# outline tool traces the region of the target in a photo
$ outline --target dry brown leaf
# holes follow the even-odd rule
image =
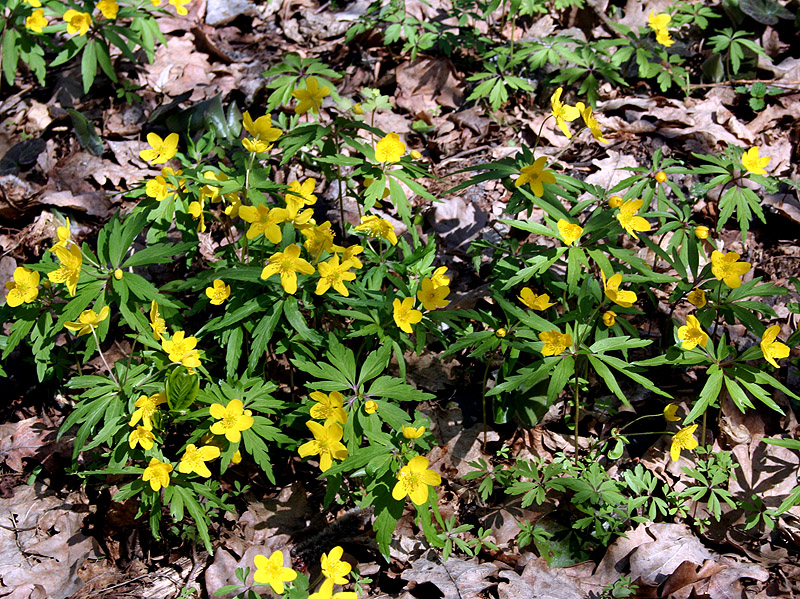
[[[85,499],[75,492],[65,500],[45,493],[45,487],[38,485],[15,487],[13,497],[0,499],[0,594],[4,595],[16,588],[29,585],[32,590],[37,586],[43,587],[51,599],[64,599],[79,589],[83,583],[76,573],[86,559],[95,556],[94,541],[81,533],[82,522],[89,510],[80,512],[72,507],[85,505]]]
[[[452,557],[445,562],[441,561],[437,554],[435,562],[425,558],[421,558],[414,562],[411,568],[404,571],[400,576],[405,580],[415,584],[414,589],[426,583],[432,583],[442,594],[444,599],[483,599],[483,592],[496,584],[487,578],[496,575],[500,568],[493,564],[486,563],[480,564],[477,559],[466,561]]]
[[[42,447],[54,441],[55,430],[46,428],[41,419],[34,417],[19,421],[0,425],[0,456],[8,467],[17,472],[24,471],[23,459],[38,456]]]
[[[483,439],[483,428],[481,424],[477,424],[469,428],[464,429],[444,446],[437,446],[432,449],[429,459],[433,468],[442,472],[445,478],[451,478],[456,477],[461,478],[475,469],[468,463],[488,456],[482,451]],[[488,431],[487,441],[494,441],[499,440],[499,435],[494,431]]]
[[[626,167],[635,167],[639,166],[635,158],[625,151],[619,152],[609,149],[607,151],[608,157],[603,159],[595,159],[591,163],[599,169],[587,176],[585,180],[587,184],[597,185],[606,189],[610,189],[625,178],[630,177],[631,171],[621,170]]]
[[[425,57],[400,65],[396,70],[397,85],[396,102],[397,106],[405,109],[413,114],[433,110],[440,106],[451,108],[457,108],[461,103],[463,96],[463,86],[457,77],[454,66],[448,59]]]

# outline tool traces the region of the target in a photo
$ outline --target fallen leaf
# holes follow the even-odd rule
[[[455,68],[448,59],[425,57],[400,65],[396,70],[397,85],[396,102],[397,106],[405,109],[412,113],[435,110],[439,106],[451,108],[456,108],[461,104],[463,96],[463,86],[457,77]]]
[[[40,418],[34,417],[19,421],[0,425],[0,456],[8,467],[17,472],[23,472],[24,466],[22,462],[23,458],[31,458],[38,455],[43,446],[54,441],[55,430],[46,428]]]
[[[436,556],[436,562],[421,558],[414,562],[411,568],[407,569],[401,574],[401,578],[414,584],[411,590],[430,582],[442,593],[443,599],[483,599],[483,592],[497,584],[487,579],[499,573],[499,567],[493,564],[487,563],[480,564],[477,559],[467,561],[452,557],[445,562],[440,561]],[[426,596],[433,596],[426,591]]]

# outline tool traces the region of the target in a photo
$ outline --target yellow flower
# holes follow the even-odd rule
[[[128,441],[131,449],[134,449],[138,443],[144,450],[151,450],[154,444],[155,435],[143,426],[138,426],[130,433]]]
[[[224,435],[229,442],[234,443],[238,443],[241,439],[241,432],[250,429],[254,423],[254,419],[251,410],[244,410],[242,401],[238,399],[233,399],[225,406],[216,402],[210,406],[210,415],[217,420],[210,428],[211,433],[215,435]]]
[[[261,584],[269,584],[274,592],[279,595],[283,594],[285,590],[284,583],[294,581],[297,577],[297,572],[290,568],[284,566],[284,556],[281,550],[275,550],[269,558],[264,555],[256,555],[254,558],[254,564],[257,569],[253,576],[255,582]]]
[[[177,14],[184,16],[188,14],[188,10],[184,7],[192,0],[169,0],[169,4],[175,6]]]
[[[147,196],[153,198],[159,202],[167,199],[171,200],[177,197],[179,189],[184,189],[185,178],[180,180],[178,186],[174,186],[167,178],[172,175],[177,176],[182,174],[182,170],[175,171],[170,167],[164,167],[161,171],[161,175],[156,176],[155,178],[147,181],[145,185],[145,192]],[[201,188],[201,198],[203,197]]]
[[[23,0],[32,7],[37,8],[41,7],[41,1],[39,0]]]
[[[705,290],[698,288],[688,294],[687,300],[698,309],[703,308],[707,303]]]
[[[634,291],[624,290],[620,291],[619,288],[622,282],[622,273],[613,274],[607,281],[604,273],[601,270],[601,275],[605,294],[611,301],[625,308],[631,307],[638,299]]]
[[[297,290],[297,273],[312,275],[315,271],[314,267],[304,259],[299,257],[301,252],[300,246],[293,244],[285,248],[284,252],[277,252],[270,257],[267,265],[263,268],[260,278],[267,279],[275,274],[280,274],[281,285],[286,292],[293,295]]]
[[[58,226],[56,229],[56,234],[57,242],[49,249],[50,253],[54,252],[56,247],[60,247],[67,248],[72,243],[69,218],[66,218],[64,226]]]
[[[44,9],[38,9],[33,11],[31,15],[26,18],[25,25],[27,29],[40,34],[43,32],[43,28],[49,24],[48,19],[44,15]]]
[[[404,426],[402,429],[403,436],[407,439],[416,439],[421,437],[425,433],[426,429],[423,425],[416,428],[412,426]]]
[[[406,151],[406,145],[400,139],[398,134],[391,132],[376,143],[375,158],[377,162],[382,162],[394,163],[399,161],[402,156]]]
[[[8,281],[5,285],[8,290],[6,298],[7,305],[13,308],[25,303],[31,303],[38,297],[38,287],[40,280],[40,273],[21,266],[15,268],[13,275],[13,281]]]
[[[316,295],[322,295],[332,287],[344,297],[349,297],[349,291],[343,282],[355,280],[356,274],[348,271],[352,265],[348,260],[340,264],[338,255],[334,255],[329,261],[319,263],[317,266],[320,276],[315,292]]]
[[[197,229],[198,232],[205,232],[206,228],[205,224],[203,206],[199,201],[194,201],[189,204],[188,209],[188,213],[192,216],[194,220],[198,220],[198,224]]]
[[[216,458],[220,456],[220,449],[213,445],[205,445],[199,448],[193,444],[189,444],[181,458],[178,469],[181,473],[188,474],[193,472],[203,477],[208,478],[212,475],[206,464],[205,462]]]
[[[242,140],[242,144],[247,151],[258,154],[266,152],[272,149],[273,144],[263,141],[249,138],[245,138]]]
[[[753,147],[742,155],[742,164],[749,173],[760,175],[767,175],[765,168],[772,158],[766,156],[761,158],[759,155],[759,147]]]
[[[675,403],[670,403],[663,409],[663,414],[665,419],[670,422],[675,422],[680,420],[680,417],[676,416],[677,411],[678,407]]]
[[[584,122],[589,129],[594,138],[601,143],[610,143],[603,136],[603,135],[598,122],[592,113],[592,106],[585,106],[582,102],[578,102],[576,106],[580,112]]]
[[[553,94],[550,99],[552,108],[552,115],[555,117],[557,125],[567,138],[571,138],[572,135],[565,122],[571,122],[577,119],[580,115],[580,111],[576,107],[564,104],[561,100],[561,95],[564,89],[560,86]]]
[[[73,9],[68,9],[63,16],[63,20],[67,22],[67,32],[72,35],[77,34],[81,36],[85,35],[88,31],[92,23],[92,21],[90,13],[80,12]]]
[[[278,224],[284,214],[277,209],[270,210],[267,206],[260,204],[255,206],[242,206],[239,210],[239,216],[246,222],[251,224],[246,234],[248,239],[254,239],[263,233],[270,242],[274,244],[279,244],[282,240],[282,235],[281,230]]]
[[[353,105],[352,110],[355,115],[362,115],[364,111],[362,105],[359,103],[357,103]]]
[[[159,341],[163,339],[163,334],[166,333],[166,327],[165,320],[160,317],[157,303],[154,299],[151,304],[150,314],[150,325],[152,329],[155,340]]]
[[[309,253],[318,258],[324,250],[330,253],[341,250],[334,243],[334,234],[330,221],[326,221],[322,225],[302,228],[301,232],[306,239],[304,246]]]
[[[323,554],[321,558],[321,572],[327,581],[331,581],[331,587],[335,584],[343,585],[349,583],[346,577],[350,574],[352,567],[348,562],[342,560],[343,550],[342,546],[336,546],[327,554]]]
[[[177,133],[171,133],[164,139],[155,133],[150,132],[147,136],[147,141],[151,148],[139,152],[139,157],[153,165],[164,163],[176,156],[179,137]]]
[[[316,77],[310,75],[306,80],[306,89],[295,89],[291,94],[299,101],[295,107],[295,112],[298,116],[304,114],[310,110],[313,113],[318,114],[325,97],[330,95],[330,90],[328,86],[320,87]]]
[[[682,348],[689,350],[694,349],[698,344],[705,347],[709,339],[709,337],[701,327],[699,321],[695,316],[691,314],[687,316],[686,325],[679,327],[677,335],[682,342]]]
[[[656,13],[654,10],[650,12],[648,19],[648,26],[653,30],[656,35],[656,41],[666,47],[670,46],[674,43],[667,28],[671,20],[671,15],[664,13]]]
[[[396,500],[403,500],[407,495],[415,506],[423,505],[429,498],[429,487],[441,484],[441,476],[436,472],[428,468],[429,461],[423,456],[416,456],[410,460],[408,464],[402,467],[397,474],[398,481],[392,491],[392,497]]]
[[[381,237],[387,240],[393,245],[397,245],[397,237],[395,233],[393,225],[388,221],[377,216],[373,215],[367,215],[362,217],[361,224],[355,227],[354,231],[362,231],[366,232],[368,236],[373,238],[377,237]]]
[[[656,41],[660,44],[666,47],[669,47],[674,44],[674,40],[672,40],[669,30],[663,29],[656,32]]]
[[[124,273],[121,269],[117,268],[116,270],[115,268],[113,275],[115,279],[116,280],[120,280],[124,277]]]
[[[407,297],[402,300],[395,298],[393,302],[393,317],[396,324],[401,330],[408,334],[414,333],[411,324],[416,324],[422,320],[422,312],[417,310],[413,309],[414,297]]]
[[[116,0],[100,0],[96,5],[97,9],[99,9],[105,19],[112,20],[116,20],[119,9],[119,6]]]
[[[77,322],[65,322],[64,327],[73,332],[77,331],[77,336],[90,334],[98,325],[108,317],[110,310],[109,306],[105,306],[97,313],[91,309],[85,310],[81,313]]]
[[[418,160],[422,158],[422,154],[417,150],[412,150],[410,153],[410,157],[415,160]]]
[[[306,424],[314,436],[314,440],[306,442],[298,448],[299,455],[304,458],[313,455],[320,455],[320,468],[322,472],[327,471],[332,465],[333,459],[340,460],[345,460],[348,456],[348,450],[341,442],[343,431],[342,427],[336,422],[326,423],[324,426],[314,421],[308,421]]]
[[[243,126],[245,130],[253,136],[256,140],[264,142],[274,142],[281,136],[282,130],[272,126],[271,114],[266,114],[253,121],[247,110],[243,115]]]
[[[157,492],[163,487],[165,488],[169,486],[170,478],[170,473],[173,469],[171,464],[163,462],[156,458],[151,458],[149,465],[144,472],[142,478],[145,482],[149,481],[152,491]]]
[[[181,330],[174,333],[171,340],[162,339],[162,348],[168,355],[168,359],[174,363],[180,363],[189,368],[195,368],[200,366],[200,362],[199,351],[195,348],[197,344],[197,338],[192,336],[186,337],[185,332]]]
[[[515,187],[520,188],[523,184],[529,183],[535,196],[542,197],[544,189],[543,183],[553,184],[557,182],[552,171],[544,169],[546,162],[546,157],[543,156],[535,160],[532,165],[524,166],[520,169],[521,175],[515,180]]]
[[[673,436],[670,451],[672,461],[678,461],[680,457],[680,454],[683,449],[694,450],[699,444],[693,435],[698,426],[697,424],[694,424],[681,429]]]
[[[791,349],[784,343],[776,341],[777,336],[780,331],[780,325],[774,325],[766,329],[760,342],[760,346],[765,359],[775,368],[780,368],[775,358],[780,359],[788,357]]]
[[[445,286],[449,286],[450,282],[450,278],[446,276],[447,270],[447,266],[441,266],[436,269],[430,278],[436,287]]]
[[[694,231],[695,237],[701,240],[707,239],[709,235],[709,227],[700,225],[696,227]]]
[[[583,232],[583,228],[576,224],[570,222],[564,219],[560,219],[557,223],[557,227],[560,235],[565,244],[570,245],[579,239]]]
[[[166,395],[162,392],[151,396],[141,395],[134,405],[138,409],[134,411],[129,422],[129,426],[134,427],[141,419],[142,427],[146,430],[151,431],[153,427],[153,417],[158,410],[159,405],[166,403]]]
[[[425,310],[433,310],[445,307],[451,303],[445,298],[449,295],[450,291],[449,286],[435,286],[431,278],[423,278],[420,288],[417,292],[417,298],[422,304]]]
[[[608,204],[610,208],[615,209],[613,208],[618,208],[622,205],[623,201],[623,199],[619,196],[615,195],[608,197]]]
[[[751,268],[751,264],[746,262],[738,262],[740,255],[734,252],[730,252],[723,254],[715,249],[711,254],[712,273],[717,280],[722,280],[728,286],[735,289],[741,286],[741,276],[748,272]]]
[[[315,178],[307,178],[302,184],[296,180],[289,183],[287,194],[284,196],[287,207],[294,203],[295,204],[299,203],[300,207],[314,205],[317,200],[317,196],[313,194],[316,184]]]
[[[74,297],[76,293],[76,289],[82,265],[82,256],[80,248],[76,245],[72,245],[69,249],[62,247],[54,247],[53,252],[61,263],[59,269],[48,273],[48,279],[53,283],[66,283],[67,288],[69,295]]]
[[[621,205],[617,218],[619,222],[626,232],[635,239],[639,239],[635,232],[651,231],[651,225],[647,220],[642,217],[637,215],[638,210],[643,206],[643,200],[628,200]]]
[[[341,393],[337,391],[333,391],[328,395],[319,391],[315,391],[310,394],[310,398],[317,402],[310,410],[311,417],[318,420],[325,420],[326,425],[332,422],[338,422],[344,425],[347,421],[347,413],[343,408],[343,397]]]
[[[666,182],[668,177],[664,171],[657,171],[654,176],[655,180],[659,183],[664,183]]]
[[[541,311],[555,305],[555,302],[551,302],[548,294],[537,295],[528,287],[522,288],[518,297],[521,302],[532,310]]]
[[[566,333],[563,334],[556,330],[539,333],[539,339],[545,344],[541,351],[544,356],[550,356],[559,355],[564,352],[566,348],[572,345],[572,339],[570,334]]]
[[[353,245],[346,248],[337,248],[336,251],[341,251],[342,255],[341,258],[341,263],[350,262],[352,268],[359,269],[363,268],[363,264],[357,256],[359,254],[363,253],[364,249],[361,245]]]
[[[367,400],[364,405],[364,409],[367,414],[372,414],[378,411],[378,404],[373,400]]]
[[[226,285],[224,281],[220,279],[215,279],[212,286],[205,289],[205,295],[209,298],[212,305],[222,305],[229,297],[231,293],[231,289],[229,285]]]
[[[495,336],[499,338],[505,338],[507,335],[507,330],[504,328],[500,328],[495,331]]]
[[[602,316],[603,323],[608,327],[614,326],[616,319],[616,313],[611,310],[607,310],[609,311],[604,312]]]

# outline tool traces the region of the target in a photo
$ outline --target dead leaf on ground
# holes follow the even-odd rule
[[[31,458],[39,455],[41,461],[41,451],[43,447],[54,441],[56,431],[52,428],[47,428],[40,418],[33,417],[24,420],[0,425],[0,456],[7,466],[16,472],[23,472],[24,468],[22,460],[26,458]]]
[[[599,596],[603,587],[608,583],[605,578],[593,574],[594,562],[585,562],[566,568],[548,567],[546,559],[539,557],[528,562],[521,575],[506,570],[499,572],[498,577],[509,582],[501,582],[498,588],[499,599],[584,599],[590,596]],[[611,582],[619,577],[614,577]]]
[[[462,478],[474,469],[468,462],[488,457],[482,450],[483,440],[483,428],[481,424],[477,424],[469,428],[464,429],[454,437],[444,446],[437,446],[433,448],[429,456],[431,467],[442,472],[445,478],[451,478],[455,477]],[[487,441],[499,441],[499,435],[494,431],[488,431]]]
[[[490,563],[479,563],[477,559],[467,561],[452,557],[445,562],[440,561],[437,555],[434,562],[426,558],[421,558],[414,562],[411,568],[404,571],[401,576],[404,580],[408,581],[410,590],[418,589],[415,593],[422,592],[421,586],[428,584],[435,586],[442,594],[443,599],[483,599],[485,591],[497,584],[487,579],[499,573],[499,567]],[[424,590],[424,596],[435,597],[435,590]]]
[[[12,498],[0,498],[0,594],[7,594],[16,588],[28,585],[43,587],[51,599],[63,599],[71,595],[84,584],[76,574],[86,559],[97,556],[94,541],[81,533],[82,522],[89,512],[85,498],[77,493],[70,494],[66,500],[48,494],[45,487],[37,485],[16,487]]]
[[[397,106],[405,109],[413,114],[434,110],[439,106],[450,108],[457,108],[461,103],[463,96],[463,86],[456,75],[455,68],[449,59],[425,57],[412,62],[407,62],[399,66],[396,70],[397,85],[396,100]]]

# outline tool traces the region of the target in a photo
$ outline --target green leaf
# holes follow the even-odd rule
[[[137,266],[168,263],[173,262],[172,257],[183,254],[197,245],[192,242],[183,242],[178,244],[166,243],[161,243],[148,247],[133,254],[119,267],[126,268]]]
[[[684,421],[684,426],[688,425],[705,412],[707,408],[716,401],[722,388],[724,375],[722,370],[715,365],[711,365],[708,370],[708,378],[701,391],[698,399]]]
[[[4,32],[2,42],[2,66],[6,81],[10,85],[14,85],[19,55],[17,41],[21,34],[13,27],[3,27]]]
[[[92,39],[85,44],[81,62],[81,68],[84,91],[84,93],[88,93],[95,79],[97,70],[96,40]]]
[[[305,319],[299,309],[297,300],[293,297],[287,297],[284,302],[284,307],[283,311],[289,323],[301,339],[316,345],[322,344],[323,339],[321,335],[315,331],[309,328]]]
[[[98,157],[102,155],[104,151],[104,146],[92,123],[81,113],[73,109],[67,109],[73,125],[73,129],[82,147],[91,154]]]

